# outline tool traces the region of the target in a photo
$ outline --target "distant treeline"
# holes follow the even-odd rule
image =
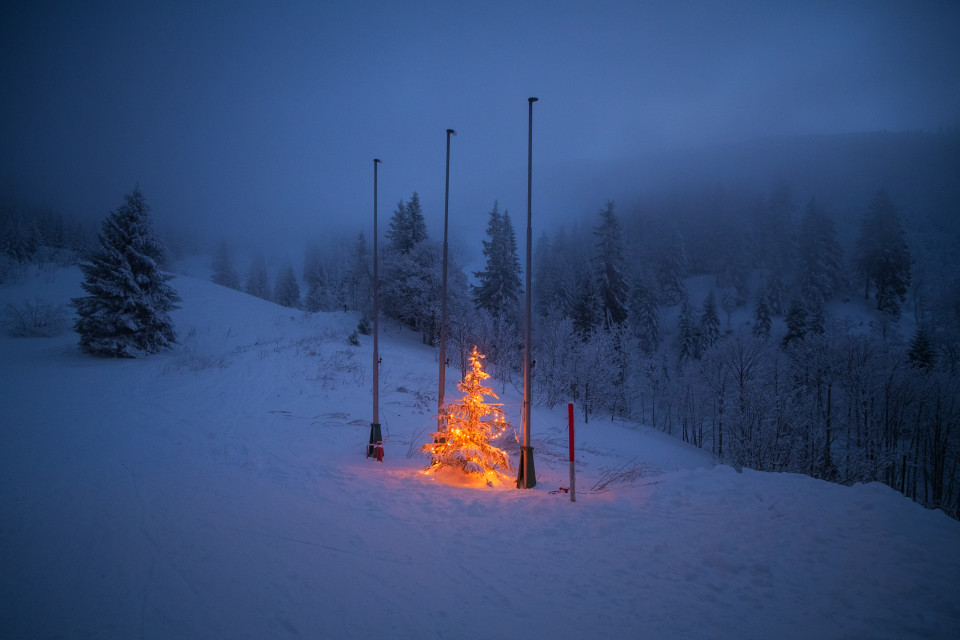
[[[69,266],[73,264],[96,243],[97,225],[45,208],[32,207],[16,204],[0,205],[0,284],[7,284],[16,282],[25,276],[29,265]]]

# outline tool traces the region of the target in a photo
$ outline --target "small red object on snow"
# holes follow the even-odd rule
[[[383,444],[382,440],[376,442],[375,447],[375,456],[377,461],[382,462],[384,453],[383,448]]]

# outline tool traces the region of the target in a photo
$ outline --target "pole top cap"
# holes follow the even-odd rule
[[[373,159],[374,163],[382,163],[382,162],[379,158],[375,158]]]
[[[451,134],[456,135],[456,131],[453,129],[449,129],[449,128],[445,130],[447,134]]]
[[[529,97],[528,100],[529,103],[535,102],[539,100],[539,98],[535,97]]]

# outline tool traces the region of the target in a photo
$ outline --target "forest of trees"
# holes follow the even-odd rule
[[[831,213],[815,200],[796,206],[788,190],[780,187],[767,196],[735,199],[721,190],[677,202],[659,215],[634,212],[622,222],[613,202],[576,228],[550,230],[537,241],[534,269],[534,399],[544,407],[574,401],[586,420],[619,416],[648,424],[712,452],[724,463],[763,470],[796,472],[845,483],[879,480],[924,504],[960,513],[960,376],[960,278],[926,279],[922,292],[911,281],[912,259],[896,202],[882,189],[863,205],[860,233],[848,247],[840,241]],[[520,384],[522,271],[510,216],[493,204],[482,248],[485,264],[470,286],[459,265],[452,265],[450,353],[462,368],[474,343],[488,354],[493,376],[501,385]],[[416,194],[396,207],[382,256],[384,315],[420,333],[425,344],[437,344],[440,246],[429,238]],[[370,277],[358,259],[333,285],[340,290]],[[712,222],[707,214],[719,208],[740,212]]]
[[[712,452],[723,463],[760,470],[794,472],[843,483],[880,481],[923,504],[960,518],[960,279],[956,258],[940,236],[959,237],[955,229],[919,229],[912,203],[883,188],[842,212],[815,198],[799,203],[785,185],[763,193],[717,186],[654,198],[623,211],[610,201],[576,224],[546,229],[536,238],[533,269],[534,401],[547,407],[574,402],[585,421],[621,417],[656,428]],[[477,241],[484,267],[468,277],[455,254],[448,269],[448,353],[464,375],[473,346],[486,354],[491,376],[502,387],[520,384],[522,352],[522,271],[511,216],[493,202],[484,239]],[[307,246],[301,269],[254,252],[241,266],[228,242],[220,241],[211,264],[214,282],[306,312],[356,310],[361,318],[358,329],[368,333],[372,309],[372,257],[369,239],[363,233],[322,246]],[[386,319],[418,333],[424,344],[438,346],[442,246],[430,236],[417,192],[397,204],[380,245],[381,309]],[[69,264],[95,245],[90,230],[49,212],[7,208],[0,219],[1,277],[11,283],[27,262]]]
[[[88,222],[44,208],[27,207],[20,204],[7,204],[0,207],[0,285],[17,283],[27,276],[30,264],[49,269],[76,264],[84,254],[95,246],[97,239],[97,227],[95,222]]]
[[[717,192],[674,205],[667,215],[631,215],[631,227],[621,234],[611,222],[612,205],[603,210],[592,229],[558,230],[541,238],[536,257],[537,361],[535,392],[539,402],[550,406],[573,400],[588,417],[623,415],[711,450],[722,462],[762,470],[796,472],[845,483],[879,480],[926,505],[941,508],[956,517],[960,511],[960,376],[960,273],[925,280],[923,291],[911,284],[912,260],[897,206],[883,189],[864,205],[861,229],[853,247],[842,246],[826,210],[815,201],[796,208],[787,190],[779,189],[766,198],[722,202],[729,194]],[[628,283],[626,316],[620,323],[620,296],[604,292],[622,277]],[[720,207],[739,211],[714,224],[707,215]],[[622,246],[631,246],[630,259],[623,257]]]
[[[923,504],[960,515],[960,274],[917,264],[907,243],[900,204],[882,188],[862,204],[855,235],[843,242],[834,223],[839,216],[814,199],[799,205],[783,186],[766,195],[730,193],[719,187],[623,216],[611,201],[579,225],[542,232],[536,244],[534,268],[534,391],[537,404],[552,406],[573,401],[586,421],[619,416],[649,425],[713,452],[721,462],[761,470],[795,472],[842,483],[881,481]],[[485,266],[469,280],[455,259],[451,266],[449,352],[453,362],[465,370],[474,344],[487,354],[493,378],[502,386],[520,384],[522,350],[522,271],[511,217],[494,202],[481,248]],[[436,346],[439,334],[440,246],[428,233],[417,193],[394,209],[380,257],[383,315],[420,334],[423,343]],[[371,305],[371,252],[362,234],[332,254],[308,247],[302,279],[309,291],[303,300],[280,297],[281,277],[290,281],[291,269],[280,269],[273,296],[278,303],[315,310],[356,309],[368,322]],[[262,257],[253,258],[247,292],[269,298],[269,291],[249,284],[267,281]],[[917,269],[925,274],[921,283],[912,276]]]

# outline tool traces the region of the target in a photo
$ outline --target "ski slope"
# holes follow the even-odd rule
[[[107,360],[80,354],[72,331],[55,338],[0,338],[0,637],[5,638],[678,638],[960,638],[960,523],[921,507],[880,484],[845,487],[795,475],[750,472],[715,464],[709,454],[649,428],[596,418],[577,426],[577,502],[551,491],[568,484],[566,408],[534,409],[532,423],[538,484],[533,490],[460,486],[420,473],[428,461],[415,451],[435,425],[436,354],[390,322],[382,323],[381,408],[386,457],[382,465],[363,457],[371,418],[371,340],[362,336],[359,348],[347,343],[358,319],[351,313],[303,314],[186,275],[171,281],[184,301],[173,316],[182,342],[176,350],[140,360]],[[64,303],[80,293],[77,269],[0,290],[0,302],[37,298]],[[502,397],[509,420],[519,426],[520,397],[510,388]],[[449,369],[446,398],[456,398],[458,371]],[[615,471],[634,473],[598,489]]]

